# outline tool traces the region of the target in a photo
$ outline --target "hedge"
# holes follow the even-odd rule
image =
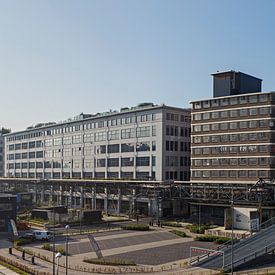
[[[136,265],[134,261],[126,259],[107,259],[103,258],[99,259],[96,258],[92,259],[88,259],[86,258],[82,261],[84,262],[92,264],[106,265],[119,266],[134,266]]]
[[[129,225],[124,225],[123,224],[122,229],[127,230],[145,231],[149,231],[149,225],[143,224],[127,224]]]
[[[178,236],[183,237],[189,237],[185,232],[177,230],[174,230],[170,231],[170,232]]]
[[[187,225],[186,228],[191,232],[200,234],[204,234],[205,230],[209,229],[210,228],[212,227],[208,225],[202,225],[200,226],[196,224],[192,225],[194,224],[189,224],[191,225]]]
[[[194,238],[196,242],[197,241],[208,242],[213,242],[217,244],[222,244],[227,242],[232,239],[231,238],[225,237],[216,236],[208,235],[204,235],[202,236],[198,236]]]

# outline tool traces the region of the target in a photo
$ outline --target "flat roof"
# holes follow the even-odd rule
[[[239,71],[229,70],[227,71],[218,71],[211,74],[213,76],[225,74],[236,73],[238,73],[252,77],[257,79],[263,81],[263,80],[259,78],[246,73],[241,72]]]
[[[97,120],[114,116],[122,116],[126,114],[141,112],[149,110],[162,109],[172,109],[176,110],[181,111],[191,112],[191,108],[184,108],[168,106],[163,104],[162,105],[146,106],[134,109],[130,109],[126,111],[115,112],[99,114],[99,115],[82,119],[69,121],[62,122],[44,126],[39,127],[35,128],[21,130],[14,132],[8,133],[3,135],[4,137],[9,136],[10,136],[21,133],[36,131],[57,127],[70,124],[86,122],[86,121]]]

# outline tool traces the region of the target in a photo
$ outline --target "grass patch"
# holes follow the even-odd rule
[[[170,231],[170,232],[180,237],[184,237],[182,238],[186,237],[189,237],[185,232],[177,230],[174,230]]]
[[[143,224],[130,224],[128,225],[124,225],[123,224],[122,229],[127,230],[145,231],[149,231],[149,225]]]
[[[176,222],[170,222],[166,221],[168,222],[162,222],[163,227],[164,226],[177,227],[182,227],[182,225]]]
[[[198,236],[193,239],[196,241],[209,242],[213,242],[217,244],[223,244],[229,241],[230,239],[231,241],[231,238],[225,237],[216,236],[208,235],[204,235],[202,236]]]
[[[66,252],[62,246],[56,246],[55,248],[55,252],[57,253],[61,253],[62,255],[66,255]],[[44,243],[42,247],[42,249],[49,251],[52,251],[53,250],[51,245],[48,243]]]
[[[26,271],[21,270],[18,268],[12,265],[1,260],[0,259],[0,264],[5,267],[21,275],[30,275],[30,273],[24,272]]]
[[[19,239],[14,241],[14,246],[20,246],[29,244],[33,243],[33,240],[26,238],[21,238]]]
[[[83,260],[84,262],[92,264],[104,265],[119,266],[136,266],[135,262],[131,260],[125,259],[107,259],[103,258],[99,259],[87,259],[87,258]]]
[[[209,225],[202,225],[200,226],[196,224],[191,224],[189,225],[188,225],[185,227],[193,233],[204,234],[205,230],[209,229],[210,228],[212,227]]]

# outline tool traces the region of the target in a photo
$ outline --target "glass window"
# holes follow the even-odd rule
[[[251,95],[253,96],[249,96],[249,102],[251,103],[255,103],[259,100],[258,99],[257,95]]]
[[[92,134],[85,134],[84,137],[84,141],[85,143],[89,143],[92,142]]]
[[[239,98],[240,104],[246,104],[248,101],[246,96],[242,96]]]
[[[257,140],[257,133],[249,133],[249,140],[254,141],[252,140]]]
[[[219,112],[212,112],[211,114],[211,118],[214,119],[220,118],[219,117]]]
[[[257,158],[249,158],[248,161],[249,165],[255,166],[256,164],[257,166]]]
[[[108,134],[108,140],[118,140],[119,138],[119,130],[111,130],[113,131],[109,131]]]
[[[225,98],[221,99],[221,106],[227,106],[228,104],[228,98]]]
[[[121,158],[121,165],[122,167],[129,166],[133,166],[134,164],[134,158],[133,157],[129,157],[127,158]]]
[[[150,142],[138,142],[136,145],[136,151],[150,151]]]
[[[210,141],[210,136],[203,136],[203,142],[205,143],[209,143]]]
[[[238,117],[238,110],[231,110],[230,113],[230,117]]]
[[[259,126],[260,128],[264,128],[268,126],[268,120],[260,120],[259,122]]]
[[[128,143],[124,144],[121,144],[121,152],[134,152],[134,144],[132,143]]]
[[[249,128],[257,128],[257,121],[253,120],[251,121],[249,121]]]
[[[254,116],[258,114],[257,111],[257,109],[256,108],[252,108],[250,109],[249,110],[249,114],[250,116]]]
[[[222,135],[220,136],[221,142],[225,142],[229,141],[229,135]]]
[[[212,135],[214,136],[211,136],[211,142],[216,143],[216,142],[220,142],[220,136],[216,135]]]
[[[206,124],[202,126],[204,132],[205,131],[210,131],[210,125],[208,124]]]
[[[106,159],[105,158],[103,159],[97,159],[97,167],[105,167],[106,165]]]
[[[230,165],[234,166],[237,165],[238,165],[238,159],[234,158],[230,158]]]
[[[217,123],[211,125],[211,130],[212,130],[214,131],[219,130],[219,124]]]
[[[268,101],[268,99],[269,95],[265,94],[261,94],[260,96],[259,94],[259,102],[264,102]]]
[[[266,115],[270,113],[270,108],[266,107],[260,107],[259,110],[259,114],[262,115]]]
[[[238,98],[237,97],[233,97],[231,98],[230,99],[230,105],[234,105],[238,104]]]
[[[196,143],[201,143],[201,136],[197,136],[193,137],[193,142]]]
[[[229,124],[229,128],[232,130],[239,128],[238,127],[238,123],[236,122],[230,122]]]
[[[95,139],[93,140],[98,141],[105,141],[106,139],[106,132],[96,132],[95,135]]]
[[[228,123],[221,123],[220,125],[220,129],[223,130],[227,130],[228,128]]]
[[[118,167],[119,165],[119,158],[108,158],[107,163],[108,167]]]
[[[203,113],[202,116],[203,120],[207,120],[210,119],[210,114],[208,111],[207,113]]]
[[[240,116],[247,116],[248,114],[248,110],[246,109],[241,109],[239,110]]]
[[[240,129],[244,129],[247,128],[248,124],[247,126],[247,121],[242,121],[238,123],[240,124],[239,125]]]
[[[228,116],[228,111],[222,111],[220,114],[221,118],[227,118]]]
[[[230,140],[231,142],[235,142],[238,141],[238,135],[236,134],[231,134],[230,136]]]
[[[136,157],[136,166],[149,166],[150,164],[150,157]]]
[[[247,141],[248,139],[248,134],[244,133],[239,135],[240,141]]]
[[[108,145],[107,148],[107,152],[110,153],[119,153],[119,144],[111,144],[113,145]]]
[[[137,137],[149,137],[150,135],[150,126],[146,126],[148,127],[141,127],[137,128]]]
[[[212,166],[219,166],[220,164],[220,160],[218,159],[212,159]]]
[[[239,165],[247,165],[247,159],[245,158],[240,158],[239,161]]]
[[[196,132],[200,132],[201,130],[201,125],[194,125],[193,127],[193,131]]]
[[[80,135],[74,135],[73,138],[73,142],[74,144],[81,143],[81,140],[82,136]]]

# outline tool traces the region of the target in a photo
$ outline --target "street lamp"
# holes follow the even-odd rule
[[[234,265],[233,260],[234,262],[233,253],[234,247],[233,249],[234,243],[234,196],[232,191],[231,211],[231,217],[232,215],[231,220],[231,274],[233,275],[233,274]]]
[[[64,274],[68,275],[68,231],[70,227],[68,226],[70,225],[66,225],[65,227],[66,231],[66,273]]]
[[[59,267],[59,260],[62,256],[63,255],[59,252],[57,253],[56,253],[55,257],[57,261],[56,275],[58,275]]]

